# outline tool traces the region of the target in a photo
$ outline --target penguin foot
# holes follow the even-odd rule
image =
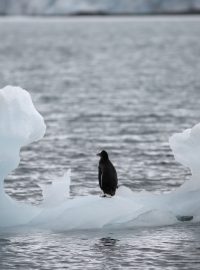
[[[100,197],[103,197],[109,198],[113,197],[109,194],[103,193],[105,194],[101,194]]]

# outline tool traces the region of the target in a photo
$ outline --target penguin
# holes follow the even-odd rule
[[[96,155],[100,157],[100,158],[98,170],[98,175],[99,185],[104,194],[103,193],[103,197],[110,197],[115,195],[116,190],[118,186],[118,182],[117,173],[115,168],[109,159],[108,154],[105,150],[102,150],[101,152]]]

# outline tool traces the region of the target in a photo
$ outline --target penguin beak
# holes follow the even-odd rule
[[[98,153],[95,155],[100,156],[101,156],[101,153]]]

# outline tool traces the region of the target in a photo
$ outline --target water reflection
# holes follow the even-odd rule
[[[119,262],[120,264],[121,253],[121,249],[120,242],[118,239],[108,236],[104,237],[102,237],[97,239],[94,245],[94,251],[97,255],[98,256],[100,261],[101,261],[101,269],[114,269]]]
[[[102,245],[107,246],[115,246],[117,242],[118,240],[119,242],[119,240],[111,238],[112,237],[104,237],[99,240],[99,241]]]

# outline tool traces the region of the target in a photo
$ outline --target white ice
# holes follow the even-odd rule
[[[161,194],[157,195],[149,192],[134,192],[125,186],[121,186],[114,197],[110,198],[102,198],[96,195],[92,195],[70,198],[70,170],[61,178],[57,179],[49,186],[42,186],[44,200],[38,207],[14,201],[5,193],[3,187],[4,179],[8,174],[18,166],[20,159],[19,155],[21,147],[38,140],[44,136],[46,128],[42,117],[35,108],[28,92],[18,87],[8,86],[0,90],[0,196],[0,229],[2,230],[18,226],[25,226],[29,228],[41,228],[62,231],[68,230],[113,229],[123,229],[132,228],[140,226],[162,226],[178,223],[177,216],[194,216],[193,222],[200,221],[200,180],[199,182],[200,168],[199,164],[200,156],[200,124],[181,133],[175,134],[170,138],[170,145],[177,161],[190,168],[192,173],[191,180],[185,183],[175,191],[167,194]]]
[[[0,227],[13,226],[26,223],[38,213],[38,209],[34,207],[16,202],[9,197],[4,191],[4,178],[13,170],[18,167],[20,160],[20,148],[40,139],[44,136],[46,127],[42,116],[38,113],[33,104],[29,93],[19,87],[8,86],[0,90]]]

